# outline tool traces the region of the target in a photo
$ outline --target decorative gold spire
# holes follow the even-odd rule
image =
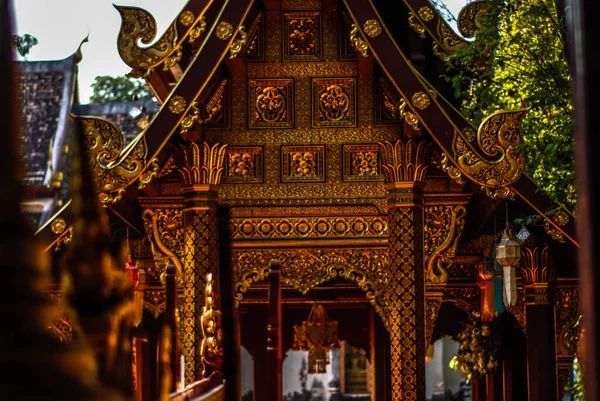
[[[211,146],[205,142],[199,144],[195,142],[191,142],[188,147],[181,145],[181,149],[178,153],[179,159],[178,163],[181,180],[184,187],[188,187],[196,185],[219,185],[223,170],[226,145],[215,144]]]
[[[431,155],[432,147],[430,143],[425,141],[416,142],[411,139],[405,142],[399,140],[393,143],[389,142],[380,142],[379,145],[382,156],[382,167],[385,177],[387,183],[396,182],[414,181],[421,182],[425,181]]]

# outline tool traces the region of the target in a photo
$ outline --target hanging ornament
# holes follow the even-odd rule
[[[496,248],[496,258],[502,267],[503,268],[504,302],[505,306],[515,306],[517,297],[516,278],[516,267],[518,266],[521,256],[521,250],[520,243],[512,237],[512,233],[509,227],[507,219],[506,227],[502,234],[502,238]]]
[[[425,362],[427,363],[433,360],[434,354],[434,344],[432,343],[431,342],[427,349],[425,356]]]
[[[319,374],[326,373],[326,366],[330,363],[328,355],[330,349],[336,349],[340,347],[337,332],[338,321],[330,321],[322,305],[314,303],[312,307],[307,320],[303,321],[302,325],[294,325],[294,340],[292,350],[297,351],[308,351],[308,374]]]
[[[478,286],[481,290],[481,306],[480,304],[481,320],[484,321],[491,321],[494,317],[494,280],[493,282],[494,275],[485,270],[478,274],[476,281]]]

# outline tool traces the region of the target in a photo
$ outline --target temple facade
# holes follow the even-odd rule
[[[483,1],[470,2],[458,17],[459,37],[426,0],[407,0],[393,6],[382,1],[290,0],[190,0],[161,37],[156,40],[156,22],[143,8],[117,6],[123,21],[116,45],[123,60],[132,68],[131,76],[145,78],[161,106],[146,128],[126,145],[120,128],[105,118],[73,115],[83,156],[72,167],[91,166],[75,187],[73,197],[35,235],[56,266],[67,263],[66,274],[57,266],[47,297],[59,303],[68,298],[83,322],[74,322],[67,310],[51,330],[67,342],[74,324],[94,339],[117,329],[91,324],[73,298],[64,296],[59,282],[67,276],[81,296],[89,291],[77,283],[94,282],[76,267],[95,237],[91,232],[101,214],[108,247],[126,243],[127,265],[135,287],[130,304],[127,331],[119,331],[129,352],[108,358],[103,342],[92,342],[106,382],[129,390],[135,400],[189,399],[422,401],[446,396],[444,387],[473,400],[562,400],[571,374],[581,328],[573,215],[550,201],[524,172],[526,161],[518,149],[526,109],[496,112],[475,127],[461,115],[441,74],[448,56],[474,35],[478,16],[486,10]],[[541,226],[523,228],[513,221],[537,213],[543,218]],[[126,373],[104,370],[117,360],[128,367]],[[86,178],[98,197],[86,198]],[[453,352],[458,373],[447,370]],[[105,208],[86,210],[96,201]]]

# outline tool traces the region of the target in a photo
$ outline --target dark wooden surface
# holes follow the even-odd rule
[[[266,399],[270,401],[281,401],[283,396],[282,379],[282,366],[283,362],[282,339],[282,310],[281,293],[280,270],[280,262],[274,260],[270,262],[269,287],[269,297],[267,327],[267,352],[266,363],[268,375],[264,379],[268,381],[267,390],[268,397]]]
[[[586,344],[584,361],[585,365],[585,397],[587,401],[597,401],[599,396],[599,371],[600,349],[596,340],[597,336],[600,331],[600,319],[595,307],[600,289],[600,269],[598,235],[600,224],[598,209],[593,205],[598,202],[596,194],[600,184],[600,178],[595,161],[596,155],[597,133],[593,131],[600,125],[600,115],[595,108],[599,102],[593,97],[600,84],[600,62],[596,56],[597,38],[595,15],[592,11],[592,0],[568,0],[566,9],[570,63],[573,80],[575,159],[576,184],[578,199],[578,217],[577,234],[581,247],[579,251],[579,274],[582,285],[581,297]]]

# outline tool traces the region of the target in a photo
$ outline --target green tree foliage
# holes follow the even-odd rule
[[[132,79],[125,76],[97,76],[91,86],[93,90],[93,94],[90,99],[90,103],[130,102],[136,97],[140,100],[149,100],[153,98],[153,94],[144,81],[136,79]]]
[[[528,161],[527,172],[553,200],[573,210],[576,202],[574,185],[570,74],[566,56],[565,37],[562,29],[564,9],[557,9],[554,0],[486,0],[487,10],[480,20],[481,26],[473,43],[454,53],[451,58],[451,69],[455,75],[451,79],[456,95],[462,99],[462,112],[477,125],[486,116],[498,110],[531,108],[523,122],[524,143],[522,149],[526,154]]]
[[[29,34],[21,35],[11,35],[11,42],[12,46],[19,54],[22,57],[26,60],[29,53],[32,47],[33,47],[39,43],[37,38]]]

